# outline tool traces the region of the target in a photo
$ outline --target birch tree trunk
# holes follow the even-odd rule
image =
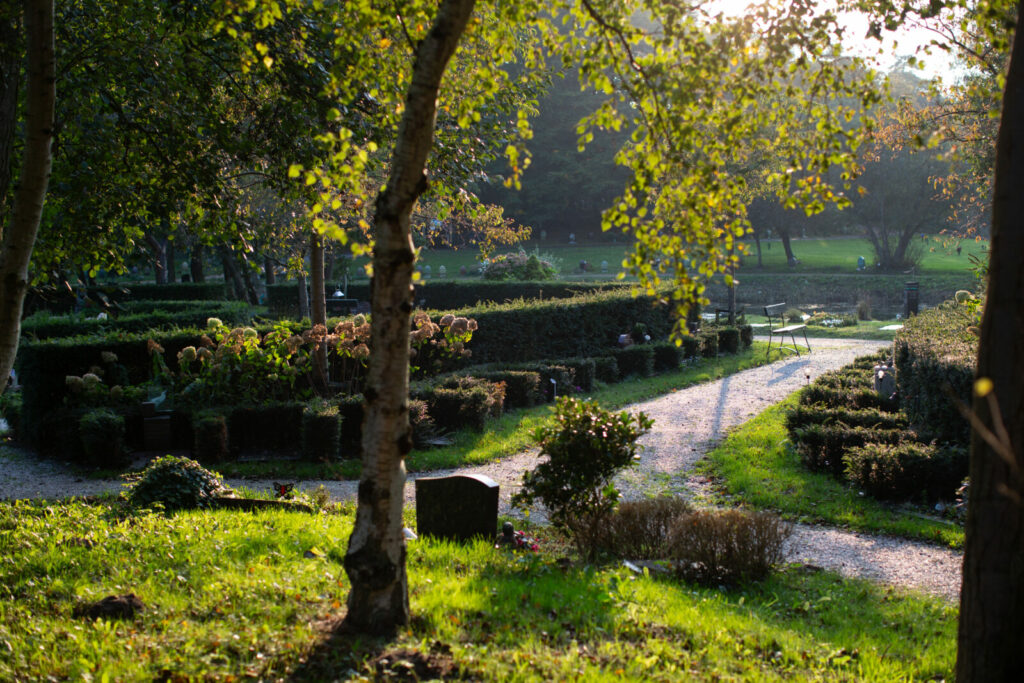
[[[54,0],[26,0],[24,21],[28,59],[27,65],[25,139],[20,183],[16,191],[10,224],[4,229],[0,253],[0,393],[5,388],[17,351],[23,305],[28,283],[28,265],[40,223],[51,167],[51,144],[53,135],[55,102]]]
[[[390,634],[409,621],[406,550],[402,526],[405,474],[404,458],[412,444],[408,419],[409,345],[414,257],[409,218],[415,202],[427,187],[425,164],[433,142],[436,104],[441,81],[474,7],[475,0],[443,0],[428,35],[418,44],[404,111],[393,153],[390,176],[376,203],[374,221],[374,276],[371,288],[371,353],[365,393],[366,407],[363,425],[363,467],[358,492],[357,516],[344,563],[352,587],[347,602],[346,627],[363,632]]]
[[[311,321],[314,327],[318,325],[326,325],[326,303],[323,237],[314,228],[310,236],[310,255]],[[312,381],[315,391],[322,396],[327,396],[327,347],[325,343],[320,343],[314,351],[314,366],[312,372]]]
[[[977,375],[992,380],[996,407],[1007,431],[1002,455],[974,433],[972,437],[969,503],[959,627],[956,678],[960,683],[1018,681],[1024,668],[1024,477],[1024,193],[1020,192],[1024,184],[1024,41],[1019,30],[1015,35],[1005,90],[997,146],[988,289],[981,328]],[[975,397],[973,410],[990,430],[996,425],[988,397]],[[1019,2],[1017,16],[1024,16],[1024,2]]]

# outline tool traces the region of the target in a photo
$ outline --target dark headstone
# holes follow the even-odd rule
[[[499,484],[484,475],[456,475],[447,477],[419,478],[415,480],[416,500],[417,532],[422,536],[430,536],[457,541],[466,541],[475,537],[494,538],[497,528]]]
[[[137,613],[144,609],[144,605],[136,595],[130,593],[125,595],[109,596],[97,602],[79,605],[73,611],[73,617],[80,618],[97,619],[102,618],[110,620],[115,619],[133,619]]]

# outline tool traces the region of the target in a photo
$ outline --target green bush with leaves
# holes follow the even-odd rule
[[[677,345],[673,341],[657,342],[651,345],[654,352],[654,372],[668,372],[676,370],[680,367],[684,359],[684,351],[681,345]]]
[[[167,455],[152,461],[143,471],[137,480],[132,483],[128,491],[128,501],[136,507],[149,507],[159,502],[167,511],[208,507],[214,499],[224,488],[221,475],[204,468],[197,462],[188,458]]]
[[[484,263],[483,268],[483,275],[486,280],[507,280],[536,281],[553,280],[559,272],[553,258],[536,254],[528,254],[523,250],[495,256]]]
[[[86,462],[91,465],[102,467],[118,467],[124,465],[127,460],[124,444],[125,438],[125,418],[109,409],[100,408],[91,410],[80,417],[78,421],[78,432]]]
[[[229,459],[229,436],[227,418],[223,413],[211,410],[197,413],[193,416],[194,452],[197,458],[203,462],[217,462]]]
[[[531,407],[542,399],[540,392],[541,388],[540,372],[524,370],[489,370],[482,372],[473,372],[473,375],[492,382],[502,382],[506,385],[505,404],[505,409]]]
[[[615,357],[611,356],[600,356],[595,358],[595,379],[610,384],[620,381],[621,377],[617,361]]]
[[[719,350],[719,337],[716,331],[705,332],[700,334],[701,346],[701,356],[705,358],[717,358]]]
[[[718,347],[720,351],[724,353],[735,354],[740,350],[740,332],[738,328],[734,327],[723,327],[718,330]]]
[[[613,350],[612,355],[616,359],[620,373],[624,377],[632,376],[647,377],[654,375],[655,365],[655,350],[653,346],[648,344],[629,346],[625,348]]]
[[[908,442],[896,444],[869,443],[859,447],[850,448],[844,455],[845,473],[847,479],[870,495],[880,499],[911,500],[919,501],[952,500],[968,472],[968,450],[964,447]]]
[[[540,447],[540,457],[547,459],[525,475],[523,487],[512,499],[516,506],[527,507],[538,500],[547,509],[552,523],[568,532],[581,555],[593,559],[600,550],[603,525],[617,505],[619,494],[612,482],[615,475],[633,463],[638,449],[637,440],[651,428],[653,421],[644,414],[615,413],[604,410],[597,403],[562,397],[556,404],[554,423],[536,429],[534,436]]]

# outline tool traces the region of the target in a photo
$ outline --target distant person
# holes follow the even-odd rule
[[[866,268],[866,260],[864,256],[859,256],[857,262],[857,271],[864,271]]]

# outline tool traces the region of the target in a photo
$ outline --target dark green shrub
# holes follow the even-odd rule
[[[339,454],[340,428],[339,414],[337,405],[332,405],[321,399],[315,399],[308,403],[302,414],[302,455],[308,459],[323,462],[328,462],[337,458]]]
[[[132,505],[139,507],[147,507],[159,502],[168,511],[201,507],[208,507],[223,488],[222,480],[220,475],[205,469],[196,461],[186,458],[171,456],[164,456],[151,462],[131,486],[128,493],[128,499]]]
[[[620,349],[615,349],[612,353],[616,360],[622,377],[636,376],[643,377],[648,377],[654,374],[654,352],[653,345],[635,345]]]
[[[678,346],[673,342],[658,342],[651,345],[654,352],[654,372],[669,372],[678,369],[681,365],[683,361],[683,350],[682,346]]]
[[[692,334],[682,338],[683,357],[688,360],[698,358],[701,354],[701,347],[702,341],[700,337]]]
[[[701,348],[701,356],[705,358],[715,358],[718,356],[719,348],[719,338],[717,332],[706,332],[700,334]]]
[[[607,520],[601,544],[603,550],[619,558],[632,559],[658,559],[667,558],[670,553],[670,536],[676,519],[691,512],[693,507],[683,498],[663,496],[644,500],[624,502],[619,505]]]
[[[746,512],[738,510],[705,510],[678,517],[674,523],[671,535],[671,554],[677,575],[686,580],[709,586],[726,585],[765,578],[784,558],[784,546],[792,531],[791,527],[770,512]]]
[[[718,347],[721,352],[725,353],[734,354],[738,352],[740,348],[740,330],[734,327],[725,327],[718,330]]]
[[[929,444],[908,442],[894,445],[871,443],[849,449],[844,456],[846,478],[861,489],[876,498],[902,500],[952,500],[968,471],[968,452],[966,448],[957,446],[945,447]]]
[[[140,333],[158,329],[171,330],[182,328],[203,328],[210,317],[220,318],[228,325],[248,325],[253,317],[252,307],[243,302],[188,302],[186,307],[181,306],[184,302],[151,302],[155,304],[162,304],[174,310],[169,310],[156,306],[131,305],[126,312],[103,319],[74,314],[56,316],[40,312],[23,321],[21,333],[23,337],[41,340],[50,338],[105,334],[117,331],[132,333]]]
[[[193,417],[194,451],[196,458],[203,462],[220,462],[229,457],[227,420],[224,414],[217,412],[208,411],[198,413]]]
[[[228,439],[232,453],[251,452],[262,452],[295,453],[302,441],[303,419],[305,403],[298,401],[270,402],[254,405],[243,405],[232,407],[228,413]]]
[[[592,559],[599,551],[605,523],[618,503],[618,493],[611,482],[616,474],[633,463],[639,437],[649,430],[653,423],[645,414],[611,413],[594,403],[563,397],[557,401],[555,423],[539,427],[534,435],[540,447],[540,456],[549,458],[524,476],[523,489],[512,498],[515,506],[526,507],[538,500],[547,508],[551,521],[560,528],[567,530],[581,555]]]
[[[557,396],[567,395],[573,392],[574,384],[571,370],[563,365],[547,364],[539,364],[530,367],[535,368],[540,376],[540,386],[544,401],[551,402]]]
[[[488,418],[492,413],[495,401],[491,394],[482,386],[474,386],[470,388],[448,388],[438,387],[432,390],[426,398],[430,414],[439,428],[452,431],[468,428],[477,431],[483,431]]]
[[[527,255],[524,251],[520,251],[493,256],[483,269],[483,277],[487,280],[507,280],[536,281],[553,280],[557,274],[557,268],[549,259],[539,257],[536,253]]]
[[[541,400],[540,389],[540,373],[534,371],[520,370],[505,370],[500,371],[473,372],[473,376],[477,376],[492,382],[501,382],[505,384],[505,408],[520,408],[531,407]]]
[[[738,327],[740,338],[741,349],[748,349],[752,346],[754,338],[754,329],[750,324],[739,325]]]
[[[794,431],[813,424],[836,425],[841,425],[849,427],[863,427],[879,429],[903,429],[907,427],[906,421],[900,413],[885,412],[875,409],[869,409],[857,410],[845,408],[827,408],[819,406],[798,405],[788,412],[785,419],[787,431],[793,436]]]
[[[594,360],[589,358],[574,358],[554,361],[554,365],[567,368],[571,373],[574,390],[578,392],[589,392],[593,391],[596,374],[596,366]]]
[[[360,394],[342,396],[338,400],[339,415],[341,420],[340,438],[343,453],[349,453],[354,457],[358,457],[361,452],[361,432],[364,413],[364,397]]]
[[[610,384],[620,381],[620,374],[617,359],[612,356],[598,356],[593,359],[595,363],[595,378],[600,381]]]
[[[906,321],[894,340],[894,351],[897,374],[897,387],[901,406],[912,424],[941,441],[951,441],[966,445],[970,440],[969,423],[959,412],[952,397],[947,393],[946,386],[961,401],[970,406],[978,339],[968,328],[973,324],[973,317],[964,305],[951,302],[938,308],[924,311]]]
[[[429,407],[426,401],[415,399],[409,401],[409,418],[414,448],[421,449],[430,447],[432,441],[436,439],[438,435],[437,425],[429,413]]]
[[[87,463],[99,467],[119,467],[127,463],[127,455],[124,448],[125,432],[125,422],[124,417],[106,408],[98,408],[85,413],[78,419],[78,430],[83,452]]]
[[[811,424],[792,432],[795,445],[804,465],[810,470],[829,472],[838,477],[842,477],[845,467],[844,456],[849,449],[862,446],[869,443],[897,444],[916,440],[916,433],[895,429],[874,429],[862,427],[849,427],[842,425]]]
[[[441,380],[438,386],[444,389],[467,390],[478,388],[483,389],[488,395],[489,417],[500,417],[503,413],[503,409],[505,397],[505,384],[501,382],[492,382],[482,378],[466,376],[451,376]]]
[[[891,398],[879,396],[872,388],[833,388],[813,383],[802,391],[799,400],[800,404],[807,406],[818,405],[828,408],[843,408],[859,410],[868,409],[874,409],[889,412],[897,410],[897,402]]]

